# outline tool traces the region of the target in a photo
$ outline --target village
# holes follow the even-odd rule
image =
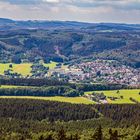
[[[116,61],[112,60],[113,61],[107,60],[93,60],[95,61],[88,62],[76,63],[69,65],[65,65],[61,63],[57,63],[55,67],[54,68],[50,68],[45,66],[41,63],[37,62],[37,63],[32,64],[31,69],[31,75],[26,76],[25,78],[54,78],[72,83],[105,83],[110,84],[108,83],[119,84],[124,84],[134,86],[140,85],[140,71],[139,69],[135,69],[131,67],[123,65]],[[4,72],[4,76],[9,77],[17,78],[18,77],[22,77],[22,75],[18,73],[14,73],[10,68],[13,66],[11,65],[9,65],[9,69],[5,71]]]
[[[79,64],[75,64],[71,66],[65,67],[67,68],[62,68],[61,66],[49,71],[49,75],[47,76],[52,76],[56,77],[60,79],[66,79],[70,82],[74,82],[93,83],[111,83],[120,84],[135,85],[139,85],[140,83],[140,71],[131,67],[119,64],[117,61],[99,60],[94,60],[96,61],[88,62],[84,62]]]

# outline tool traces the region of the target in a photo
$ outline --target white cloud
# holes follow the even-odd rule
[[[0,17],[12,18],[17,19],[36,19],[57,20],[73,20],[77,21],[98,22],[119,22],[136,23],[140,23],[140,0],[0,0]]]
[[[61,1],[57,0],[41,0],[44,2],[55,3],[59,3]]]

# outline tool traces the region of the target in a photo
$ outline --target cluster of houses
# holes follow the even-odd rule
[[[32,72],[31,70],[32,75],[29,77],[38,78],[50,77],[59,78],[57,79],[68,81],[72,83],[78,82],[89,83],[105,83],[124,84],[131,85],[140,86],[140,70],[127,66],[119,64],[117,61],[101,60],[94,60],[96,61],[87,62],[83,62],[78,64],[76,63],[72,65],[70,65],[66,67],[62,67],[62,65],[61,64],[57,64],[56,68],[50,69],[42,64],[38,63],[33,64],[31,68],[32,68]],[[21,77],[21,75],[17,73],[14,73],[9,70],[8,70],[4,72],[5,76],[16,77]]]
[[[104,94],[105,93],[97,93],[93,92],[92,94],[86,94],[82,97],[84,97],[90,100],[100,104],[107,104],[108,103],[107,98]]]
[[[123,99],[124,98],[121,94],[119,97],[119,93],[121,92],[117,91],[115,95],[114,93],[114,96],[105,96],[103,92],[94,92],[90,94],[86,94],[82,96],[84,97],[99,104],[108,104],[109,102],[108,103],[109,100],[113,101]]]
[[[78,64],[77,64],[70,66],[66,69],[58,68],[51,71],[50,70],[51,75],[50,73],[51,77],[52,75],[56,77],[61,79],[65,78],[69,80],[69,82],[80,82],[105,83],[123,84],[132,85],[140,85],[140,70],[135,69],[131,67],[123,65],[120,64],[115,61],[99,60],[94,60],[96,61],[89,62],[85,62]]]

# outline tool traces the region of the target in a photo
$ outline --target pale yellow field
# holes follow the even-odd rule
[[[49,67],[49,69],[54,69],[56,66],[57,62],[50,61],[52,62],[47,64],[44,63],[45,68],[46,67]]]
[[[85,98],[81,97],[61,97],[57,96],[53,97],[41,97],[27,96],[0,96],[0,98],[8,98],[23,99],[28,99],[43,100],[48,100],[53,101],[66,102],[76,104],[93,104],[95,103]]]
[[[13,67],[11,68],[9,68],[10,63],[2,64],[1,62],[0,67],[0,74],[3,75],[5,70],[11,69],[12,70],[14,71],[12,72],[16,72],[23,75],[24,76],[30,75],[31,73],[31,68],[32,64],[30,63],[15,64],[12,64]]]
[[[32,64],[30,63],[24,63],[22,64],[16,64],[18,65],[14,64],[13,67],[13,71],[21,74],[24,76],[30,75],[31,73],[32,68],[31,70],[31,68]]]
[[[9,64],[11,63],[8,63],[4,64],[0,63],[0,74],[3,75],[5,70],[8,70],[9,68]]]
[[[32,68],[31,70],[32,63],[26,63],[16,64],[12,64],[13,67],[11,68],[9,68],[9,65],[12,63],[0,63],[0,75],[3,75],[5,73],[3,72],[9,69],[10,69],[14,72],[16,72],[22,75],[22,76],[26,76],[29,75],[30,77],[31,73]],[[44,66],[51,68],[49,69],[54,69],[56,66],[57,62],[50,61],[52,62],[47,64],[43,63]]]
[[[28,88],[30,87],[35,88],[32,86],[20,86],[8,85],[0,85],[0,88]]]

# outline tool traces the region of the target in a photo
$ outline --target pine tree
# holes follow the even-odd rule
[[[139,134],[135,140],[140,140],[140,136]]]
[[[72,133],[68,139],[69,140],[73,140],[73,136]]]
[[[118,140],[119,138],[118,131],[116,129],[113,135],[113,140]]]
[[[46,138],[44,139],[46,140],[54,140],[51,134]]]
[[[109,140],[113,140],[113,134],[112,129],[109,129],[109,132],[110,136]]]
[[[118,131],[116,129],[114,133],[113,134],[112,129],[110,129],[109,132],[110,136],[109,140],[118,140],[120,136],[118,135]]]
[[[63,130],[63,126],[58,133],[58,137],[57,140],[67,140],[66,135],[66,133],[64,129]]]
[[[80,140],[80,138],[78,134],[75,134],[73,140]]]
[[[25,139],[22,135],[21,138],[18,140],[25,140]]]
[[[43,135],[41,135],[38,140],[44,140],[44,139]]]
[[[92,138],[94,139],[92,140],[103,140],[102,127],[100,125],[99,128],[98,127],[95,133]]]

